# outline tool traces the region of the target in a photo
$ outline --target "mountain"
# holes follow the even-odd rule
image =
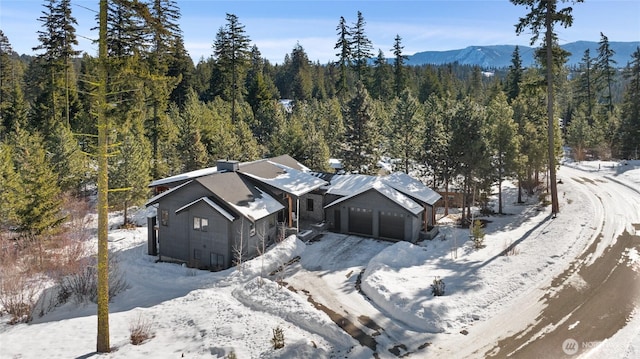
[[[406,64],[411,65],[419,65],[430,64],[439,65],[449,63],[457,62],[464,65],[477,65],[483,68],[495,68],[508,67],[511,63],[512,56],[516,45],[493,45],[489,46],[470,46],[464,49],[443,51],[431,51],[419,52],[409,56]],[[597,55],[599,46],[598,42],[583,41],[578,41],[561,45],[562,48],[571,53],[567,65],[571,66],[578,65],[582,58],[586,49],[590,49],[590,56],[594,59]],[[640,45],[640,41],[630,42],[611,42],[610,40],[609,45],[616,52],[613,58],[617,63],[617,67],[625,67],[627,63],[631,60],[631,55]],[[526,46],[519,46],[520,55],[524,67],[528,67],[534,64],[534,48]]]

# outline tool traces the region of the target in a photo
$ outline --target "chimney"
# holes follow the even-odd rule
[[[217,163],[217,170],[220,171],[236,172],[239,168],[239,163],[238,161],[230,160],[218,160]]]

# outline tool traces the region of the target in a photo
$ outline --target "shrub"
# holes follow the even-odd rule
[[[431,285],[431,291],[434,296],[443,296],[445,293],[445,284],[443,280],[439,277],[435,277],[432,284]]]
[[[274,349],[278,349],[283,348],[285,344],[284,341],[284,336],[283,329],[278,326],[274,329],[273,330],[273,336],[271,340]]]
[[[73,297],[78,304],[90,299],[94,304],[97,300],[98,288],[97,277],[97,258],[93,256],[83,260],[82,264],[76,273],[71,274],[61,278],[58,284],[60,288],[58,292],[58,301],[61,305]],[[114,253],[110,253],[109,258],[109,300],[122,291],[128,288],[128,286],[122,272],[120,271],[118,258]]]
[[[232,350],[226,357],[225,359],[237,359],[237,354],[236,356],[235,351]]]
[[[472,239],[474,243],[474,247],[475,249],[479,249],[484,247],[484,241],[485,233],[482,224],[480,220],[475,220],[473,223],[471,231]]]
[[[131,344],[135,345],[139,345],[149,339],[153,337],[152,328],[152,323],[149,319],[139,315],[135,321],[131,322],[129,326],[130,336],[130,340]]]
[[[3,271],[0,274],[0,314],[3,311],[10,315],[10,324],[25,323],[32,320],[33,314],[37,301],[37,297],[40,291],[39,281],[32,280],[24,274],[17,271],[10,273]]]

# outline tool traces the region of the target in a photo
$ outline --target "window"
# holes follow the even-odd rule
[[[195,260],[200,260],[201,258],[201,250],[199,249],[194,249],[193,258]]]
[[[211,268],[214,270],[220,270],[224,268],[225,266],[224,260],[224,256],[223,255],[212,252],[210,252],[210,258]]]
[[[194,217],[193,226],[194,230],[206,232],[208,229],[208,219],[206,218],[198,217]]]
[[[307,211],[309,212],[313,212],[314,210],[314,202],[312,198],[307,198]]]
[[[255,227],[255,223],[251,222],[250,223],[250,227],[249,234],[250,236],[254,236],[256,233]]]
[[[169,211],[166,209],[162,209],[161,212],[160,221],[162,226],[168,226],[169,218]]]

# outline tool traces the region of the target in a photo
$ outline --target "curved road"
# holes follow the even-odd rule
[[[513,313],[513,315],[531,315],[537,312],[527,327],[510,333],[490,346],[474,353],[478,356],[490,357],[543,358],[569,358],[587,354],[601,343],[611,337],[624,327],[640,302],[640,271],[629,264],[629,253],[640,252],[640,189],[620,183],[613,178],[569,168],[563,167],[560,174],[563,181],[573,181],[582,187],[596,207],[595,225],[599,227],[599,235],[570,265],[562,274],[553,279],[550,285],[538,291],[538,310],[523,308],[522,313]]]

